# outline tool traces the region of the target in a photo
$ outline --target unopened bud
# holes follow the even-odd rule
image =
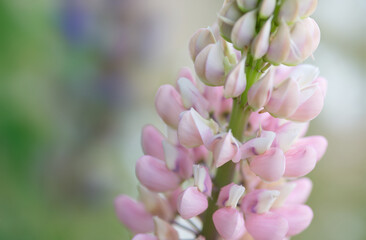
[[[238,0],[236,1],[239,8],[244,12],[252,10],[256,8],[258,3],[258,0]]]
[[[249,46],[255,35],[255,30],[257,18],[257,12],[258,11],[255,10],[248,12],[244,15],[236,22],[234,26],[231,34],[231,38],[232,42],[235,47],[235,48],[240,49],[240,50],[245,49]]]
[[[251,87],[248,92],[248,103],[255,111],[261,108],[265,105],[266,105],[271,96],[272,91],[273,87],[273,71],[271,68],[265,75],[254,84]]]
[[[263,0],[261,3],[259,10],[259,17],[263,19],[266,19],[272,15],[275,9],[276,5],[276,0]]]
[[[269,18],[261,29],[257,36],[254,39],[251,45],[251,52],[254,58],[254,59],[258,59],[262,57],[267,53],[269,46],[269,40],[271,28],[271,24],[272,18],[273,17]]]
[[[299,0],[299,14],[300,18],[305,18],[310,16],[315,10],[317,6],[318,2],[318,0]]]
[[[218,19],[218,23],[220,30],[221,36],[226,40],[230,42],[231,42],[231,34],[233,27],[235,23],[242,15],[242,13],[238,7],[236,1],[227,1],[223,6],[219,13]]]
[[[192,60],[195,61],[197,55],[208,45],[216,42],[215,39],[215,38],[210,28],[201,28],[196,31],[191,38],[189,44],[189,49]]]
[[[219,86],[224,85],[225,79],[225,75],[224,58],[225,58],[223,49],[220,42],[215,43],[217,44],[211,44],[205,47],[198,55],[195,61],[195,69],[197,74],[200,78],[203,83],[210,86]]]
[[[288,26],[283,20],[270,42],[268,51],[265,57],[265,59],[275,65],[279,65],[281,63],[286,60],[290,52],[290,31]]]
[[[298,17],[299,11],[299,1],[297,0],[285,0],[281,6],[278,17],[280,21],[284,21],[288,24],[290,24],[290,25],[294,23]]]
[[[227,98],[232,98],[240,96],[244,91],[246,87],[246,83],[245,64],[245,59],[244,59],[238,63],[232,70],[228,75],[225,83],[224,92],[224,96]]]

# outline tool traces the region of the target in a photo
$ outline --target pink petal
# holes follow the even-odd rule
[[[136,234],[132,240],[158,240],[155,236],[148,234],[137,234],[137,236]]]
[[[287,220],[283,217],[278,214],[274,214],[270,212],[263,214],[252,214],[246,218],[246,227],[248,232],[252,235],[255,240],[283,240],[287,233],[289,228]]]
[[[313,212],[311,208],[306,205],[302,205],[298,204],[300,205],[287,205],[277,209],[273,210],[273,212],[278,214],[283,217],[288,221],[289,228],[287,234],[287,236],[293,236],[298,234],[305,230],[310,224],[312,220],[313,216]]]
[[[270,69],[264,76],[251,86],[251,87],[248,92],[248,103],[253,109],[257,110],[263,107],[268,101],[271,95],[273,87],[273,71]]]
[[[207,196],[201,192],[199,191],[197,187],[189,187],[179,195],[177,203],[178,205],[177,209],[180,215],[185,219],[189,219],[198,215],[202,213],[207,209],[208,205]]]
[[[145,155],[138,160],[136,164],[136,175],[139,180],[144,186],[153,191],[159,192],[163,192],[173,190],[177,188],[180,183],[180,179],[174,172],[170,171],[162,161],[158,159],[151,156]]]
[[[287,177],[301,177],[307,174],[313,170],[316,164],[317,156],[317,154],[314,148],[309,146],[305,146],[307,147],[298,147],[290,149],[290,150],[285,153],[286,161],[286,167],[284,176]]]
[[[233,183],[231,183],[221,188],[220,191],[217,202],[217,206],[222,207],[224,207],[227,200],[228,200],[231,187],[236,184]]]
[[[227,134],[221,135],[217,138],[213,148],[213,156],[215,163],[216,167],[219,167],[231,160],[233,160],[233,162],[238,162],[240,159],[240,152],[239,145],[238,141],[234,138],[230,131]]]
[[[134,200],[127,196],[123,195],[119,195],[115,200],[114,204],[117,216],[122,223],[130,230],[135,233],[145,233],[154,231],[154,226],[153,219],[150,213],[147,212],[143,204]]]
[[[189,69],[191,68],[186,67],[182,67],[179,72],[178,76],[176,80],[178,81],[181,78],[185,78],[189,79],[196,87],[196,82],[191,70]]]
[[[280,179],[283,175],[285,171],[285,156],[280,148],[271,148],[263,154],[261,155],[256,156],[250,159],[250,163],[249,165],[251,170],[255,173],[261,178],[266,181],[276,181]]]
[[[300,105],[293,114],[289,117],[287,118],[290,120],[304,122],[309,121],[313,119],[318,116],[322,109],[324,104],[324,96],[319,86],[311,86],[307,88],[300,91],[300,98],[304,95],[308,94],[303,92],[310,91],[315,91],[310,98],[300,104]],[[311,88],[315,88],[315,90],[309,89]]]
[[[159,159],[164,160],[164,151],[163,147],[162,142],[165,138],[160,131],[155,128],[155,127],[151,125],[147,125],[143,127],[141,139],[142,147],[142,148],[145,155],[149,155],[155,157]]]
[[[272,115],[281,118],[285,118],[291,115],[295,112],[298,107],[299,103],[299,88],[298,83],[290,78],[286,79],[288,80],[283,81],[280,85],[273,90],[271,97],[265,108]]]
[[[185,111],[185,108],[183,106],[180,95],[174,87],[170,85],[162,85],[158,90],[156,94],[155,101],[155,105],[157,112],[164,122],[171,127],[176,129],[178,126],[179,120],[179,116],[181,112]]]
[[[285,201],[286,204],[302,204],[306,202],[311,192],[312,188],[312,181],[308,178],[301,178],[293,182],[296,184],[294,189],[293,190],[289,195]]]
[[[324,155],[328,145],[327,139],[325,137],[321,136],[311,136],[307,137],[301,138],[294,144],[294,147],[302,147],[309,146],[313,147],[317,154],[317,161],[319,161],[323,156]]]
[[[245,226],[244,221],[243,214],[236,209],[234,208],[228,207],[224,207],[226,208],[221,208],[214,213],[213,216],[213,220],[215,227],[218,232],[224,239],[231,240],[236,240],[240,238],[245,232]]]

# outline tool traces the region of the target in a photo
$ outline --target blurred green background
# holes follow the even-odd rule
[[[185,65],[192,66],[187,49],[188,39],[196,29],[211,25],[222,2],[209,0],[36,0],[30,1],[0,0],[0,239],[20,240],[41,239],[129,239],[129,234],[115,217],[112,198],[121,193],[136,195],[136,180],[134,174],[134,163],[142,153],[140,147],[140,129],[144,124],[152,123],[163,129],[163,125],[154,111],[153,100],[155,92],[160,84],[173,82],[180,67]],[[365,185],[366,165],[365,149],[366,137],[366,109],[364,93],[366,89],[366,39],[365,22],[366,2],[362,0],[322,0],[314,17],[318,22],[322,31],[322,43],[310,62],[318,65],[329,82],[326,104],[322,114],[312,123],[309,134],[323,134],[329,139],[329,146],[327,154],[310,175],[314,182],[314,189],[309,202],[315,213],[311,227],[295,239],[366,239],[366,189]]]

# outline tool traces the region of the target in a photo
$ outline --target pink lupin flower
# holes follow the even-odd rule
[[[145,209],[150,213],[155,216],[158,216],[163,219],[168,221],[172,220],[173,216],[173,210],[170,206],[167,199],[158,194],[154,192],[152,192],[146,188],[140,185],[138,188],[139,192],[139,198],[141,202],[145,205]]]
[[[285,160],[285,156],[280,148],[271,148],[263,154],[253,157],[249,159],[249,165],[251,170],[255,173],[261,178],[266,181],[276,181],[278,180],[284,175],[285,171],[285,164],[287,167]]]
[[[189,69],[191,68],[186,67],[182,67],[179,72],[176,80],[177,81],[181,78],[185,78],[190,80],[192,83],[192,84],[196,86],[196,81],[191,70]]]
[[[243,144],[240,149],[242,154],[241,158],[244,159],[262,154],[269,150],[276,136],[275,132],[269,131],[260,131],[259,136],[248,141]]]
[[[245,225],[243,215],[236,207],[239,200],[244,193],[245,189],[243,186],[236,185],[232,185],[230,189],[229,198],[225,203],[226,207],[221,208],[216,211],[213,215],[213,220],[215,227],[218,232],[224,239],[231,240],[237,240],[244,235],[245,231]]]
[[[208,203],[207,196],[210,196],[211,194],[212,185],[210,177],[206,168],[198,165],[194,165],[194,187],[189,187],[185,190],[178,196],[177,205],[177,209],[181,216],[185,219],[189,219],[198,215],[205,211],[208,207]]]
[[[305,205],[300,204],[298,205],[285,205],[280,208],[275,209],[271,210],[276,214],[283,217],[287,220],[289,228],[287,233],[286,236],[291,236],[296,235],[300,233],[306,229],[310,224],[312,220],[313,216],[313,212],[312,212],[311,208]]]
[[[173,227],[172,225],[167,222],[163,220],[158,217],[153,217],[155,229],[154,232],[158,239],[165,240],[179,240],[179,237],[177,232]]]
[[[163,141],[163,145],[165,156],[165,160],[167,168],[172,171],[178,174],[181,178],[186,179],[190,178],[192,176],[193,172],[192,170],[193,166],[193,162],[189,155],[189,154],[188,150],[180,146],[176,146],[167,141]]]
[[[200,28],[194,33],[190,40],[189,45],[189,49],[191,57],[191,58],[194,62],[196,58],[199,53],[208,45],[216,42],[215,38],[210,28]]]
[[[213,150],[213,157],[216,167],[219,167],[231,160],[235,163],[239,162],[241,158],[240,148],[240,144],[238,140],[234,138],[234,137],[231,132],[231,130],[229,130],[229,132],[215,136],[212,146]]]
[[[255,83],[252,86],[248,92],[248,103],[255,111],[261,108],[265,105],[266,105],[269,100],[270,99],[273,87],[273,71],[270,69],[266,74]]]
[[[150,125],[146,125],[142,130],[141,143],[143,151],[145,155],[149,155],[159,159],[164,160],[164,151],[162,143],[165,138],[160,131],[155,128],[154,126]]]
[[[248,232],[252,235],[254,239],[263,240],[283,240],[287,233],[289,228],[288,221],[283,217],[281,215],[270,212],[270,209],[276,200],[280,193],[278,191],[274,190],[271,191],[262,189],[253,191],[245,196],[242,202],[241,207],[245,214],[246,218],[246,228]]]
[[[130,230],[135,233],[144,233],[153,232],[154,228],[153,218],[151,214],[147,212],[143,204],[136,201],[129,197],[124,195],[119,195],[121,196],[116,197],[115,202],[114,202],[117,215],[120,221]]]
[[[233,185],[236,185],[233,183],[231,183],[221,188],[220,191],[217,202],[217,206],[222,207],[226,206],[226,202],[229,198],[230,191]]]
[[[134,236],[132,240],[158,240],[156,237],[150,234],[138,234]]]
[[[178,175],[168,169],[163,161],[160,160],[151,156],[145,155],[138,160],[136,164],[136,175],[139,180],[144,186],[153,191],[159,192],[163,192],[173,190],[177,188],[180,183],[180,179]]]
[[[208,157],[209,152],[208,152],[207,148],[203,145],[200,146],[195,148],[194,147],[191,151],[191,158],[192,158],[194,163],[199,163],[201,161],[206,161]]]
[[[310,137],[306,137],[298,139],[294,145],[294,146],[298,147],[303,146],[301,147],[309,146],[313,147],[316,152],[317,157],[316,158],[318,162],[323,156],[325,152],[328,145],[328,143],[326,139],[322,136],[308,136]]]
[[[173,128],[177,128],[178,126],[180,113],[186,110],[183,105],[180,95],[176,89],[173,86],[169,85],[162,85],[158,90],[155,99],[155,106],[157,111],[159,115],[165,123]]]
[[[290,194],[289,194],[285,200],[285,204],[302,204],[306,202],[309,196],[312,189],[312,181],[308,178],[301,178],[291,182],[295,185],[293,189]]]
[[[286,167],[285,171],[284,176],[289,177],[301,177],[307,174],[313,170],[316,164],[317,160],[317,154],[314,148],[310,146],[306,146],[304,147],[294,147],[289,150],[285,153],[286,161]]]
[[[265,108],[268,112],[277,117],[285,118],[293,114],[296,110],[299,104],[299,100],[300,96],[299,91],[299,87],[297,82],[291,78],[287,78],[289,79],[284,80],[280,85],[275,87],[268,102],[265,106]]]
[[[188,109],[192,107],[203,116],[208,118],[208,110],[209,104],[208,102],[197,88],[189,79],[185,78],[179,78],[177,82],[178,87],[181,95],[182,102],[185,108]]]
[[[180,144],[188,148],[198,147],[203,144],[209,144],[212,138],[218,131],[218,126],[216,122],[211,119],[209,120],[205,119],[198,113],[192,108],[190,110],[182,113],[181,119],[179,123],[178,130],[178,137]]]

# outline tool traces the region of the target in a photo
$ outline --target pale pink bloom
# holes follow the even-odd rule
[[[316,158],[318,162],[323,156],[324,155],[328,145],[327,139],[322,136],[310,136],[308,137],[300,138],[295,142],[294,147],[302,147],[309,146],[313,147],[316,152]]]
[[[237,139],[235,139],[230,130],[228,133],[221,134],[216,136],[215,137],[213,141],[213,157],[215,164],[216,167],[219,167],[231,160],[235,163],[239,162],[241,158],[240,145],[241,145]]]
[[[220,41],[215,44],[210,44],[203,49],[198,55],[195,61],[195,67],[196,73],[200,78],[202,82],[210,86],[220,86],[224,85],[225,81],[224,57],[224,51],[222,47]]]
[[[265,105],[265,109],[274,116],[281,118],[285,118],[293,114],[296,110],[299,104],[300,98],[299,90],[299,86],[297,82],[291,78],[287,78],[289,79],[284,80],[280,85],[275,87],[271,95],[269,102]]]
[[[283,217],[277,214],[273,214],[272,212],[261,214],[257,214],[249,215],[246,219],[246,223],[245,225],[248,232],[252,235],[255,240],[283,240],[287,233],[289,228],[288,221]]]
[[[154,231],[154,226],[153,219],[151,214],[147,212],[143,204],[138,202],[127,196],[123,195],[119,195],[115,200],[114,204],[115,206],[115,210],[120,221],[130,230],[134,233],[145,233]]]
[[[167,168],[172,171],[178,174],[181,178],[186,179],[190,178],[192,176],[193,172],[192,167],[193,169],[193,162],[189,155],[189,151],[185,148],[180,146],[176,146],[167,141],[163,141],[163,145],[165,156],[165,160]]]
[[[146,125],[142,130],[141,143],[143,151],[145,155],[149,155],[155,157],[159,159],[164,160],[164,151],[162,143],[165,138],[161,132],[153,126],[151,125]]]
[[[192,147],[191,154],[191,158],[192,158],[194,163],[199,163],[201,161],[205,162],[207,160],[209,152],[205,146],[203,145],[201,145],[201,146],[193,148]]]
[[[279,9],[279,14],[278,16],[279,20],[283,20],[287,22],[286,23],[291,25],[292,24],[298,19],[299,11],[299,1],[297,0],[285,0],[282,4],[280,10]]]
[[[180,183],[180,179],[178,175],[168,169],[163,161],[151,156],[145,155],[138,160],[136,164],[136,175],[140,182],[142,184],[149,189],[153,191],[160,192],[170,191],[176,189]]]
[[[202,165],[195,165],[193,166],[194,176],[194,185],[198,187],[199,190],[207,196],[209,197],[211,196],[212,188],[212,183],[210,175],[208,168]]]
[[[299,14],[300,18],[305,18],[311,15],[315,10],[317,6],[318,0],[298,0],[299,8]]]
[[[245,59],[243,59],[235,66],[227,76],[224,89],[224,96],[227,98],[231,98],[240,96],[244,91],[246,87],[245,63]]]
[[[177,204],[178,198],[180,194],[183,190],[182,191],[181,187],[179,187],[173,191],[165,193],[165,195],[168,201],[170,207],[175,213],[177,210]]]
[[[252,85],[248,92],[248,103],[255,111],[261,108],[265,105],[266,105],[269,100],[270,99],[273,87],[273,72],[271,68],[268,72],[255,83]]]
[[[148,234],[138,234],[134,236],[132,240],[158,240],[155,236]]]
[[[181,78],[185,78],[189,79],[192,83],[193,84],[196,86],[196,84],[197,84],[195,79],[190,68],[186,67],[182,67],[179,72],[178,75],[178,76],[176,80],[177,81]]]
[[[255,35],[256,31],[255,29],[257,17],[257,10],[254,10],[246,13],[241,17],[239,19],[235,24],[232,30],[231,37],[232,42],[236,49],[247,49],[252,41]]]
[[[224,239],[233,240],[237,240],[244,235],[245,231],[245,225],[243,215],[236,207],[237,203],[244,193],[245,189],[243,186],[235,185],[235,184],[231,186],[229,193],[229,197],[225,204],[227,206],[217,210],[213,215],[213,220],[215,227],[218,232]]]
[[[254,58],[254,59],[258,59],[262,57],[267,53],[269,46],[269,40],[271,28],[272,18],[274,17],[270,17],[263,26],[257,35],[253,40],[251,44],[251,52]]]
[[[208,112],[209,104],[208,102],[197,88],[189,79],[185,78],[182,78],[178,79],[177,84],[181,97],[183,105],[186,109],[188,109],[192,107],[196,109],[202,116],[207,117],[208,117]]]
[[[139,191],[139,198],[141,202],[145,205],[145,209],[150,213],[155,216],[158,216],[163,219],[168,221],[172,220],[172,219],[174,215],[174,211],[170,206],[168,200],[164,197],[156,193],[151,191],[144,187],[140,185],[138,189]]]
[[[157,112],[164,122],[171,127],[176,129],[178,126],[180,113],[186,110],[183,105],[180,95],[176,89],[173,86],[169,85],[162,85],[158,90],[155,99],[155,105]]]
[[[280,179],[284,175],[285,171],[285,164],[287,168],[287,164],[285,160],[285,156],[280,148],[272,148],[262,154],[255,156],[249,159],[249,163],[250,169],[265,181],[276,181]]]
[[[292,182],[296,185],[292,191],[288,196],[285,201],[286,204],[302,204],[306,202],[311,192],[312,188],[312,181],[308,178],[301,178]]]
[[[208,203],[207,196],[200,191],[199,191],[197,187],[189,187],[180,194],[177,201],[178,205],[177,208],[180,215],[185,219],[189,219],[196,216],[200,214],[206,210],[208,206]]]
[[[226,206],[226,202],[229,198],[229,196],[230,190],[233,185],[236,185],[233,183],[231,183],[221,188],[220,191],[217,202],[217,204],[219,207],[223,207]]]
[[[211,119],[209,120],[205,119],[198,113],[192,108],[190,110],[182,113],[181,119],[179,123],[178,130],[178,137],[180,144],[188,148],[198,147],[203,144],[209,144],[213,137],[218,131],[218,126],[216,122]]]
[[[305,230],[310,224],[312,220],[313,216],[313,213],[310,207],[306,205],[299,204],[297,205],[285,205],[280,208],[274,209],[273,208],[273,213],[277,214],[283,217],[287,220],[289,228],[287,233],[286,236],[293,236],[298,234]]]
[[[189,45],[189,49],[190,55],[192,60],[195,61],[197,55],[208,45],[216,42],[215,38],[210,28],[200,28],[194,33],[190,40]]]
[[[294,147],[290,149],[285,153],[286,161],[286,167],[284,175],[286,177],[301,177],[307,174],[313,170],[316,164],[317,160],[317,154],[314,148],[310,146],[302,146],[298,147]]]
[[[177,232],[173,227],[172,225],[167,222],[163,220],[158,217],[153,217],[155,229],[154,227],[154,233],[157,237],[158,239],[165,240],[179,240],[179,237]]]
[[[246,142],[240,147],[241,153],[241,158],[244,159],[263,154],[268,150],[269,150],[276,136],[275,132],[269,131],[260,131],[260,136],[257,137],[250,140]]]
[[[319,28],[316,22],[309,18],[302,20],[296,22],[292,27],[290,33],[291,42],[289,55],[285,61],[284,60],[284,64],[292,66],[300,63],[307,59],[310,55],[311,56],[316,49],[320,41],[320,33]]]

